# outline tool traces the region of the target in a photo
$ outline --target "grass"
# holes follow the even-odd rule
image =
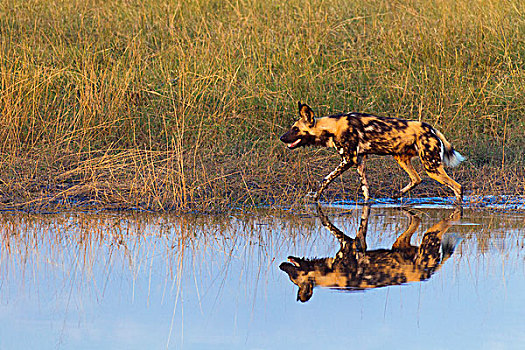
[[[288,204],[298,202],[338,161],[331,151],[310,149],[289,153],[277,139],[295,117],[297,100],[307,101],[319,115],[344,111],[358,111],[423,120],[439,128],[469,160],[451,174],[465,185],[466,193],[524,195],[525,93],[525,4],[517,0],[495,1],[342,1],[170,1],[150,0],[136,4],[123,1],[3,1],[0,8],[0,208],[99,207],[162,210],[211,210],[265,204]],[[373,196],[388,195],[393,188],[399,188],[408,180],[392,161],[371,160]],[[327,198],[341,194],[341,187],[346,189],[344,196],[354,198],[358,192],[358,182],[353,173],[332,186]],[[446,190],[429,182],[413,194],[448,194]]]

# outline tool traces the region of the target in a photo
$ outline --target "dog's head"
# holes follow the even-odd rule
[[[284,262],[278,267],[283,271],[287,273],[290,279],[293,283],[299,287],[297,298],[298,301],[304,302],[309,301],[313,294],[314,282],[310,275],[313,270],[308,261],[302,258],[288,256],[288,262]]]
[[[315,126],[315,122],[314,113],[311,108],[307,105],[300,102],[298,103],[299,113],[300,119],[294,123],[290,129],[284,134],[279,138],[282,142],[286,143],[289,149],[294,149],[301,146],[311,145],[315,143],[316,138],[312,130]]]

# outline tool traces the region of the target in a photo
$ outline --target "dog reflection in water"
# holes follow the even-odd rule
[[[359,228],[355,239],[349,237],[332,224],[318,205],[317,211],[322,223],[338,240],[340,244],[340,251],[332,258],[309,259],[289,256],[288,261],[280,264],[280,269],[287,273],[291,281],[299,287],[297,299],[304,303],[312,297],[314,287],[318,286],[343,290],[361,290],[426,280],[448,259],[453,252],[458,240],[450,239],[442,240],[444,234],[456,220],[461,219],[461,210],[457,209],[448,217],[439,222],[426,231],[419,246],[410,245],[411,237],[420,224],[420,219],[410,212],[404,211],[410,218],[409,227],[399,236],[390,249],[367,250],[366,243],[366,234],[370,212],[370,206],[363,207]]]

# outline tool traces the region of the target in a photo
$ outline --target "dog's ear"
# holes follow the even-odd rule
[[[308,281],[307,283],[299,285],[299,288],[297,296],[297,301],[301,301],[302,303],[306,302],[311,299],[311,298],[313,294],[313,283],[312,281]]]
[[[308,126],[312,127],[315,123],[315,119],[313,110],[307,105],[300,102],[298,104],[300,117],[305,121]]]

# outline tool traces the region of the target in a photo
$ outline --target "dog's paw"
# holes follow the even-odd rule
[[[365,205],[369,205],[377,203],[375,202],[377,201],[371,198],[364,198],[364,200],[362,204]]]
[[[455,209],[453,213],[449,216],[449,220],[453,222],[456,222],[461,220],[463,216],[463,206],[462,208],[461,204],[455,204]]]

